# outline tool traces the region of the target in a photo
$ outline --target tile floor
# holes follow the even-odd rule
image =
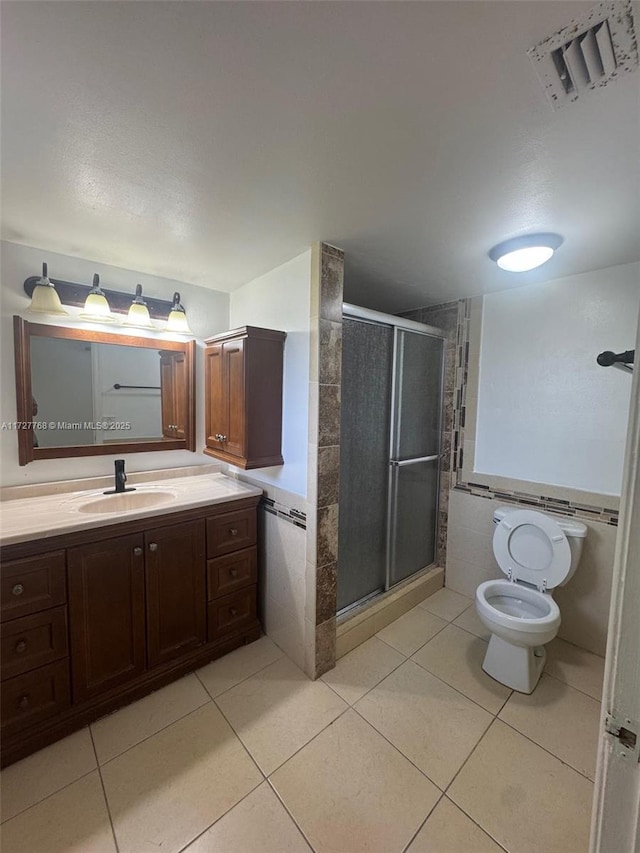
[[[487,637],[470,600],[444,588],[340,660],[320,681],[312,682],[265,637],[2,771],[2,849],[4,853],[145,853],[149,851],[202,853],[294,853],[312,850],[330,853],[401,853],[587,853],[603,660],[558,639],[551,645],[546,673],[532,696],[515,695],[480,670]]]

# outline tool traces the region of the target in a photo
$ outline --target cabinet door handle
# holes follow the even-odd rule
[[[149,550],[152,552],[156,552],[158,549],[158,544],[153,542],[149,544]]]
[[[134,547],[133,552],[134,556],[138,557],[142,555],[144,550],[140,547]]]
[[[237,570],[233,568],[229,570],[229,573],[232,578],[236,578],[238,574]]]
[[[15,648],[15,653],[20,654],[26,651],[27,647],[27,642],[25,639],[21,639],[16,643]]]
[[[19,700],[18,705],[20,709],[26,709],[29,705],[29,695],[27,694],[22,696]]]
[[[13,586],[12,590],[12,594],[15,596],[19,596],[23,594],[24,590],[24,586],[22,584],[18,583]]]
[[[229,612],[232,617],[235,617],[237,614],[237,609],[232,607],[232,608],[229,609]]]
[[[236,537],[238,534],[238,529],[236,528],[231,528],[230,527],[229,532],[232,537]]]
[[[227,440],[227,436],[225,435],[221,435],[220,439],[222,442],[226,442]]]

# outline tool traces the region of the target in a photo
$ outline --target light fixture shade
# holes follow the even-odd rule
[[[193,334],[189,328],[185,310],[180,301],[180,293],[175,291],[173,298],[173,305],[168,317],[166,330],[172,332],[188,335]]]
[[[37,313],[55,315],[63,315],[68,316],[68,311],[63,307],[55,287],[48,277],[47,270],[47,264],[43,262],[42,269],[42,277],[37,281],[33,291],[30,304],[27,310],[31,313]]]
[[[548,261],[553,255],[555,251],[563,243],[563,239],[560,235],[552,233],[541,233],[518,237],[503,242],[493,247],[489,252],[489,256],[501,269],[511,272],[524,272],[534,269]]]
[[[86,298],[83,312],[78,316],[82,319],[94,322],[107,323],[115,322],[111,312],[109,304],[104,294],[99,285],[99,275],[94,273],[92,290]]]
[[[146,304],[142,298],[142,287],[139,283],[136,287],[136,292],[135,297],[128,311],[127,319],[124,325],[142,328],[153,328],[149,312]]]

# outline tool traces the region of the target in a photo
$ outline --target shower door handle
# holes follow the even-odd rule
[[[441,454],[436,454],[427,456],[405,460],[391,460],[390,464],[394,466],[400,467],[407,466],[423,462],[428,462],[437,460],[441,458]]]

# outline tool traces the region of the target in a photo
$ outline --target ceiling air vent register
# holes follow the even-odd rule
[[[554,110],[558,109],[590,91],[604,86],[621,75],[638,69],[638,46],[630,2],[602,2],[581,19],[574,22],[529,50],[528,54]]]

